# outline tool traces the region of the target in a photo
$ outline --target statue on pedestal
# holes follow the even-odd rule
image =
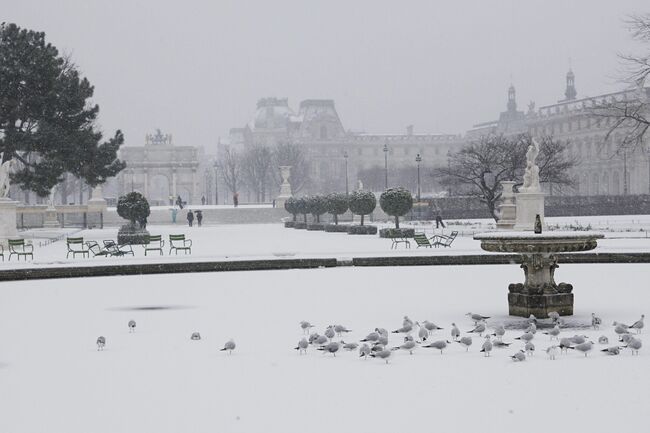
[[[0,198],[6,199],[9,195],[11,181],[10,178],[10,174],[13,173],[17,164],[16,160],[12,158],[11,160],[6,161],[0,165]]]
[[[539,153],[539,144],[534,137],[532,143],[528,148],[526,155],[527,160],[527,164],[523,179],[523,184],[519,192],[540,192],[541,190],[539,179],[539,167],[534,163]]]

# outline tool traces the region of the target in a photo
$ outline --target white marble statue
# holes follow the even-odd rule
[[[358,181],[357,190],[362,191],[363,189],[363,184],[361,180],[362,179],[358,179]]]
[[[3,163],[0,167],[0,198],[8,198],[11,183],[10,178],[10,174],[15,170],[16,164],[16,160],[13,158]]]
[[[539,153],[539,144],[533,137],[532,143],[528,148],[526,155],[527,161],[526,170],[525,170],[521,192],[540,192],[541,189],[539,181],[539,167],[534,163]]]
[[[50,193],[48,199],[48,205],[50,208],[54,208],[54,201],[55,195],[58,190],[58,184],[51,188]]]

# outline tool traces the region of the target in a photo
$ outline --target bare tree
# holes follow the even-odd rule
[[[272,154],[269,148],[265,146],[255,146],[247,150],[244,154],[242,160],[242,168],[243,180],[251,190],[255,193],[257,202],[264,202],[266,199],[266,194],[270,179],[270,172],[272,164]]]
[[[455,190],[478,198],[485,203],[494,219],[498,220],[497,203],[501,197],[501,189],[500,182],[506,180],[515,180],[517,186],[521,186],[526,164],[526,152],[532,140],[530,135],[524,134],[512,137],[500,135],[491,135],[483,137],[478,141],[467,144],[459,151],[450,155],[450,161],[448,167],[438,167],[432,171],[432,176],[439,178],[445,185],[454,185]],[[540,183],[551,183],[559,189],[574,184],[574,178],[569,174],[578,161],[576,157],[569,155],[567,148],[567,143],[554,140],[550,137],[541,137],[540,142],[540,152],[536,161],[539,168]]]
[[[278,166],[291,166],[289,181],[293,194],[299,193],[303,188],[308,187],[310,178],[309,173],[309,165],[305,158],[305,153],[302,146],[294,143],[289,142],[287,143],[278,143],[273,152],[273,159],[275,166],[271,169],[272,176],[275,186],[279,188],[282,180],[279,174]]]
[[[241,159],[238,153],[229,146],[226,146],[222,155],[222,156],[217,163],[218,170],[225,184],[232,194],[237,193],[240,186],[241,178]]]
[[[622,138],[616,144],[616,154],[626,153],[636,150],[646,150],[643,146],[645,137],[650,127],[650,91],[645,88],[645,83],[650,73],[650,14],[632,15],[626,22],[631,32],[632,38],[640,42],[645,47],[645,52],[641,54],[625,54],[619,55],[624,65],[624,74],[623,81],[634,86],[633,90],[598,101],[593,101],[592,105],[585,110],[590,116],[607,121],[607,133],[604,141],[608,141],[615,132],[621,132]]]

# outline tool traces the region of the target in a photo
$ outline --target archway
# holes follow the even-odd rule
[[[167,176],[163,174],[156,174],[151,177],[149,184],[148,193],[149,197],[150,205],[159,206],[169,205],[170,187],[170,182]]]

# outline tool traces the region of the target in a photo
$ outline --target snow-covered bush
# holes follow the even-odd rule
[[[363,226],[364,220],[364,216],[369,214],[373,212],[376,206],[376,199],[375,195],[371,192],[367,191],[355,191],[350,194],[349,208],[352,213],[356,215],[360,215],[361,217],[360,225]]]
[[[413,198],[411,192],[402,187],[398,187],[394,188],[390,188],[380,195],[380,205],[382,210],[389,215],[394,216],[395,220],[395,228],[399,230],[399,217],[404,215],[412,209],[413,205]]]
[[[339,193],[332,193],[327,196],[327,212],[332,215],[333,215],[335,224],[338,225],[338,215],[344,214],[348,210],[349,206],[349,197],[347,194]]]
[[[326,213],[328,209],[328,204],[327,200],[324,196],[320,195],[314,195],[307,198],[309,212],[313,215],[316,223],[320,223],[320,215]]]
[[[135,226],[135,222],[143,223],[150,214],[150,207],[145,197],[138,192],[131,192],[119,198],[117,206],[117,212],[119,216],[130,221],[131,224]]]
[[[293,220],[291,220],[295,223],[298,212],[296,208],[296,203],[297,199],[293,197],[290,197],[289,199],[285,201],[284,206],[285,210],[293,216]],[[286,223],[285,226],[287,226]]]

